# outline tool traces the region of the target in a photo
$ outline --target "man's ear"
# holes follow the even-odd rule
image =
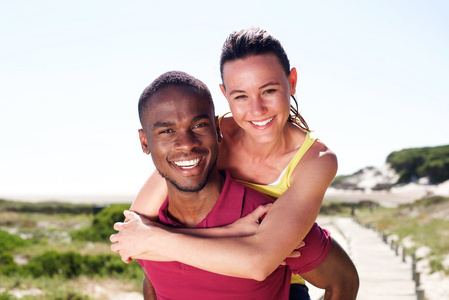
[[[143,129],[139,129],[138,131],[139,133],[139,137],[142,149],[145,154],[150,154],[150,151],[148,143],[146,134]]]
[[[221,135],[221,130],[220,126],[219,117],[217,116],[215,116],[215,122],[217,134],[218,142],[221,142],[223,138],[222,133]]]

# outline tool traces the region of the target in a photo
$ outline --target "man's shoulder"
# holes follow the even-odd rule
[[[226,205],[231,205],[235,208],[240,206],[242,215],[243,216],[251,212],[261,205],[262,205],[274,202],[271,198],[260,192],[246,186],[237,180],[231,177],[228,171],[224,171],[226,174],[226,183],[221,195],[225,201]]]
[[[249,187],[238,181],[234,179],[231,179],[235,181],[235,184],[240,185],[244,191],[243,196],[243,200],[244,204],[249,205],[253,205],[257,206],[275,202],[275,201],[268,196],[264,194],[263,193]]]

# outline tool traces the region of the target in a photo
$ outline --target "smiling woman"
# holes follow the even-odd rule
[[[250,142],[265,143],[282,138],[282,130],[290,117],[289,109],[290,105],[289,97],[295,93],[297,80],[296,69],[292,69],[287,78],[283,69],[279,63],[279,59],[273,54],[250,56],[246,58],[229,62],[223,65],[223,84],[220,85],[222,91],[228,101],[235,123],[241,127],[247,134],[248,139],[244,140]]]

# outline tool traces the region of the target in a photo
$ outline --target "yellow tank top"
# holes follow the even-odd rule
[[[247,186],[259,191],[265,194],[275,198],[279,198],[290,186],[290,178],[295,168],[308,149],[312,146],[316,139],[310,137],[309,133],[307,133],[306,138],[304,142],[281,175],[280,179],[276,183],[267,185],[254,184],[254,183],[238,180]]]
[[[279,180],[273,184],[265,185],[257,184],[240,180],[239,181],[245,185],[263,193],[276,199],[280,197],[290,186],[290,178],[295,168],[301,159],[308,150],[313,144],[317,138],[311,138],[307,132],[305,140],[295,155],[284,170],[280,176]],[[305,280],[299,275],[292,275],[291,284],[305,284]],[[221,123],[221,120],[226,114],[219,118],[219,122]]]

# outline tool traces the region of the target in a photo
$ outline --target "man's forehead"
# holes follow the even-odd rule
[[[149,104],[161,103],[165,103],[171,101],[176,101],[177,103],[186,102],[190,105],[201,104],[206,109],[210,109],[213,105],[207,96],[204,95],[201,91],[194,87],[190,86],[178,85],[169,85],[159,90],[152,95],[149,100]]]
[[[153,103],[147,108],[146,119],[151,123],[159,122],[168,123],[178,123],[178,121],[189,121],[194,122],[203,119],[209,119],[213,120],[215,116],[214,115],[213,109],[208,99],[202,95],[196,93],[188,95],[187,94],[179,95],[168,93],[170,94],[163,94],[153,95],[156,97],[149,102]]]

